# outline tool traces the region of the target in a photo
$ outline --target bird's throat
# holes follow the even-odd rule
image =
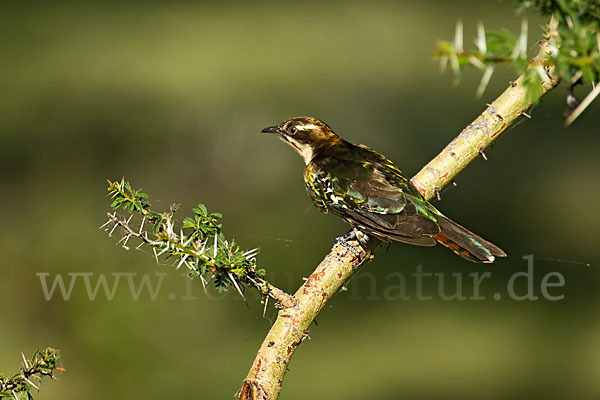
[[[303,159],[306,165],[308,165],[312,159],[314,155],[314,150],[312,146],[308,144],[298,142],[288,137],[280,136],[281,140],[282,140],[291,146]]]

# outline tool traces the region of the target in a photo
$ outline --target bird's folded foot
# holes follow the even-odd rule
[[[349,249],[356,257],[360,257],[360,252],[354,248],[351,244],[346,241],[339,240],[337,241],[336,241],[333,247],[333,248],[339,244],[343,246],[345,248],[344,249],[341,255],[343,258],[346,254]]]
[[[360,252],[353,247],[349,242],[351,240],[357,240],[362,247],[364,248],[368,240],[369,239],[367,235],[355,229],[351,229],[349,232],[342,236],[336,238],[332,250],[339,244],[345,247],[345,251],[342,253],[342,257],[346,255],[347,251],[350,250],[354,255],[358,257],[360,256]]]

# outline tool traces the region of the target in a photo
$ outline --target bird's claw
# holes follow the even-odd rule
[[[353,247],[348,241],[354,239],[356,236],[354,230],[351,230],[351,231],[344,235],[336,238],[336,239],[332,248],[332,251],[338,244],[343,246],[344,250],[341,255],[343,258],[346,254],[349,249],[356,257],[360,257],[360,252]]]
[[[356,257],[360,257],[360,252],[354,248],[351,244],[346,241],[345,241],[340,240],[335,243],[334,247],[338,245],[338,244],[343,246],[345,248],[344,249],[341,255],[343,258],[346,254],[349,249]]]

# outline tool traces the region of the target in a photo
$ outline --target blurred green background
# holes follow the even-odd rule
[[[271,308],[263,319],[262,306],[253,294],[247,308],[235,293],[205,296],[198,281],[187,287],[183,275],[140,251],[124,251],[98,227],[104,222],[109,200],[105,197],[106,179],[126,178],[149,193],[156,209],[181,201],[181,218],[199,201],[224,214],[225,233],[246,248],[261,247],[259,262],[275,285],[293,292],[347,228],[341,221],[313,210],[303,188],[301,159],[275,138],[259,134],[260,129],[296,115],[314,115],[326,121],[345,138],[381,150],[412,176],[503,90],[515,74],[501,68],[481,100],[473,97],[481,73],[469,69],[457,87],[449,74],[441,75],[431,56],[437,39],[452,39],[456,20],[463,18],[468,47],[479,18],[490,28],[508,27],[517,34],[520,24],[508,2],[446,1],[413,2],[105,2],[101,4],[23,2],[3,5],[0,17],[0,200],[1,204],[0,267],[0,370],[8,374],[18,369],[21,353],[50,345],[61,349],[65,373],[35,397],[40,399],[173,398],[227,399],[237,391],[276,312]],[[398,243],[384,250],[325,309],[291,363],[281,396],[285,399],[429,399],[598,398],[600,394],[599,250],[598,101],[569,129],[562,128],[565,88],[559,87],[532,110],[532,118],[510,130],[487,154],[489,161],[477,160],[457,179],[458,187],[445,191],[438,207],[452,218],[507,250],[509,257],[491,265],[470,264],[442,248],[419,248]],[[91,302],[81,281],[75,285],[69,302],[56,295],[46,302],[37,272],[51,275],[87,272],[97,274],[129,273],[146,274],[168,272],[155,302],[145,291],[135,302],[124,280],[110,302],[101,294]],[[434,295],[432,301],[416,301],[414,281],[407,279],[408,302],[383,297],[394,273],[402,272],[408,279],[420,264],[425,272],[446,273],[448,294],[456,290],[450,273],[492,272],[480,290],[486,301],[443,301],[437,293],[438,282],[430,278],[422,291]],[[527,268],[522,255],[536,256],[533,285],[537,296],[545,273],[560,272],[566,285],[549,293],[566,296],[560,301],[493,300],[492,293],[505,293],[510,276]],[[530,14],[530,48],[533,55],[543,19]],[[516,292],[523,293],[528,285],[520,279]],[[468,282],[463,283],[466,296],[473,294]],[[591,263],[591,267],[556,259]]]

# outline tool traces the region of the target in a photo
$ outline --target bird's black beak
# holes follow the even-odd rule
[[[271,127],[263,128],[261,132],[265,133],[269,133],[280,134],[281,132],[279,126],[269,126]]]

